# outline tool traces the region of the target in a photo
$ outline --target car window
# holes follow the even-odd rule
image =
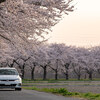
[[[0,69],[0,75],[18,75],[18,72],[14,69]]]

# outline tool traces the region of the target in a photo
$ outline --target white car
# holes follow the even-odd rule
[[[3,88],[9,88],[21,91],[22,80],[18,73],[18,72],[15,68],[3,67],[5,68],[0,68],[0,86],[1,90]]]

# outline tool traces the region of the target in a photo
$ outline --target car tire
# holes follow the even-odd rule
[[[23,89],[21,88],[15,88],[15,91],[21,91]]]

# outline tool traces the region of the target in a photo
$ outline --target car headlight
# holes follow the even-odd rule
[[[20,81],[20,79],[16,79],[15,81]]]

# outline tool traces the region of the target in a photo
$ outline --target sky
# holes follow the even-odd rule
[[[64,16],[63,20],[62,20],[55,26],[53,28],[52,32],[50,32],[50,38],[48,42],[51,43],[65,43],[67,45],[84,46],[93,46],[100,45],[100,0],[74,0],[73,4],[75,4],[74,12],[70,12],[69,15]]]

